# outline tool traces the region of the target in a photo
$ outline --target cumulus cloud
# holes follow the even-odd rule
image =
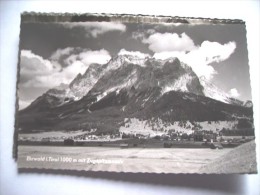
[[[21,51],[20,62],[20,74],[21,78],[20,87],[28,87],[26,88],[35,87],[50,88],[56,86],[60,82],[58,77],[54,77],[60,74],[62,74],[62,68],[59,63],[45,59],[44,59],[40,56],[35,54],[28,50],[23,50]]]
[[[193,41],[187,34],[183,33],[179,35],[176,33],[156,33],[153,29],[149,31],[151,34],[147,32],[140,32],[132,33],[132,38],[139,40],[148,45],[149,49],[154,52],[154,57],[158,59],[166,59],[170,57],[177,57],[183,62],[192,67],[194,71],[199,77],[202,76],[209,80],[212,79],[217,72],[212,65],[212,63],[218,63],[227,60],[230,56],[236,49],[236,42],[230,42],[223,44],[216,42],[205,41],[200,45],[195,45]],[[172,24],[166,24],[162,26],[172,26]]]
[[[133,32],[132,34],[132,38],[136,40],[143,40],[145,37],[145,33],[143,32]]]
[[[75,50],[73,49],[75,48],[70,47],[66,47],[68,48],[58,49],[51,55],[50,59],[53,60],[58,60],[63,56],[68,55]]]
[[[40,56],[37,55],[33,53],[29,50],[22,50],[21,53],[20,62],[21,64],[20,69],[21,75],[29,76],[30,75],[34,75],[36,76],[41,75],[45,75],[50,74],[54,71],[60,70],[61,67],[58,64],[54,65],[48,60],[44,59]]]
[[[63,63],[66,65],[69,65],[73,63],[79,59],[79,55],[77,54],[72,54],[63,59]]]
[[[59,23],[62,25],[66,28],[71,28],[69,29],[76,28],[84,28],[86,32],[86,36],[91,36],[95,38],[99,35],[103,34],[110,31],[115,31],[124,32],[126,31],[126,27],[124,24],[116,22],[65,22],[63,23]]]
[[[229,93],[232,97],[236,98],[240,96],[240,94],[236,88],[231,88],[233,89],[230,89]]]
[[[142,53],[138,51],[128,51],[124,49],[121,49],[118,54],[119,55],[125,55],[136,56],[140,58],[144,58],[149,57],[151,56],[148,54]]]
[[[229,42],[223,45],[217,42],[204,41],[199,49],[201,54],[204,55],[205,59],[206,60],[208,64],[214,62],[220,62],[225,60],[229,58],[229,57],[234,51],[236,47],[236,43],[234,42]]]
[[[156,30],[154,29],[149,29],[145,32],[147,32],[147,34],[152,34],[156,33]]]
[[[134,39],[142,41],[148,37],[150,35],[156,33],[156,30],[154,29],[148,29],[145,31],[137,31],[133,32],[131,37]]]
[[[108,51],[104,49],[100,49],[102,50],[92,51],[85,51],[81,52],[78,56],[79,56],[79,61],[80,59],[83,63],[88,64],[94,63],[103,64],[107,63],[111,58],[111,57]]]
[[[56,72],[51,73],[53,74],[38,76],[33,78],[28,81],[29,82],[24,83],[24,87],[28,87],[43,88],[47,88],[47,89],[59,86],[61,83],[65,84],[69,84],[76,76],[76,75],[80,73],[82,74],[86,71],[87,67],[85,64],[80,61],[75,61],[75,62],[71,64],[71,65],[64,68],[60,71]]]
[[[59,49],[54,52],[53,53],[50,57],[49,59],[51,59],[53,63],[57,62],[61,63],[62,66],[68,66],[72,65],[75,61],[80,61],[84,63],[86,65],[88,65],[92,63],[104,64],[108,62],[111,58],[111,57],[108,51],[104,49],[92,51],[92,50],[82,48],[78,47],[77,48],[67,47],[68,48]]]
[[[27,50],[21,50],[21,59],[20,63],[21,71],[21,87],[28,87],[50,88],[55,87],[62,83],[69,84],[75,77],[79,73],[84,73],[91,63],[96,63],[103,64],[108,62],[111,58],[108,52],[103,49],[95,51],[87,50],[83,49],[81,53],[73,54],[69,55],[64,61],[68,63],[66,67],[62,67],[59,63],[60,58],[65,57],[62,55],[68,55],[74,49],[68,48],[63,49],[59,49],[51,56],[51,60],[45,59]]]
[[[183,32],[180,36],[176,33],[157,33],[150,35],[147,39],[143,39],[143,43],[149,44],[148,48],[154,52],[174,51],[190,51],[197,48],[196,47],[192,39],[184,33]]]
[[[31,92],[39,91],[38,96],[49,89],[58,86],[62,83],[69,84],[79,73],[84,74],[89,65],[93,63],[105,64],[109,61],[111,57],[108,51],[104,50],[104,49],[93,51],[87,49],[77,48],[67,48],[63,49],[59,49],[53,53],[49,59],[45,59],[29,50],[22,50],[20,57],[20,78],[19,87],[20,91],[33,91]],[[30,94],[19,94],[20,99],[19,104],[20,109],[27,107],[34,99],[35,93],[34,95]],[[68,63],[66,67],[62,66],[59,62],[61,58]]]
[[[229,42],[223,45],[217,42],[204,41],[202,44],[191,51],[187,52],[183,51],[164,51],[157,53],[154,54],[154,57],[158,59],[166,59],[170,57],[177,57],[183,62],[190,66],[191,66],[194,71],[199,77],[202,76],[209,80],[213,78],[213,76],[217,73],[214,68],[213,69],[212,63],[218,63],[225,60],[229,58],[231,54],[235,51],[236,46],[236,42]]]

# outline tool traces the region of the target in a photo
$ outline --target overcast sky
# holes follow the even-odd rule
[[[162,59],[170,57],[177,57],[191,67],[199,77],[202,76],[214,83],[216,86],[235,97],[242,100],[251,100],[251,93],[247,52],[246,45],[246,34],[245,25],[241,24],[220,24],[216,25],[202,24],[193,25],[183,24],[148,24],[126,23],[102,22],[78,22],[68,23],[24,23],[21,25],[20,46],[21,50],[20,63],[19,103],[21,109],[27,106],[35,99],[51,88],[56,87],[62,83],[69,84],[78,73],[84,73],[91,63],[106,64],[113,56],[125,53],[142,56],[149,56]]]

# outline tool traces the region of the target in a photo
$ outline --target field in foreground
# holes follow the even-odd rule
[[[115,148],[91,147],[67,147],[63,146],[59,147],[51,146],[19,146],[18,151],[18,167],[21,168],[57,169],[80,170],[101,171],[132,172],[179,173],[201,173],[205,172],[202,168],[230,153],[236,149],[211,150],[213,149],[192,149],[170,148],[156,149],[158,148],[129,148],[125,149]],[[107,163],[102,159],[113,161],[118,161],[115,163]],[[234,169],[229,169],[224,171],[227,173],[233,173]],[[231,164],[234,162],[229,159],[225,159],[227,164]],[[218,173],[218,169],[214,170],[209,173]],[[255,150],[251,151],[255,154]],[[239,172],[239,170],[235,170],[235,172]]]
[[[257,166],[255,148],[255,144],[254,140],[249,142],[241,145],[235,148],[231,151],[220,157],[214,160],[208,164],[203,166],[200,171],[202,172],[209,173],[216,172],[221,173],[225,173],[229,171],[231,172],[248,173],[257,173]]]

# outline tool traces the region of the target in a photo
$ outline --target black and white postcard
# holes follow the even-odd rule
[[[17,89],[17,104],[14,143],[14,155],[17,160],[19,169],[60,170],[162,173],[208,173],[212,174],[257,173],[255,143],[255,134],[249,70],[245,23],[240,20],[191,18],[160,16],[101,14],[62,14],[22,13],[21,18],[20,42]]]

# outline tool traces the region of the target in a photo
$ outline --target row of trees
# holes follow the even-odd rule
[[[220,131],[220,135],[227,136],[255,136],[255,132],[254,129],[244,129],[230,130],[224,129]]]

